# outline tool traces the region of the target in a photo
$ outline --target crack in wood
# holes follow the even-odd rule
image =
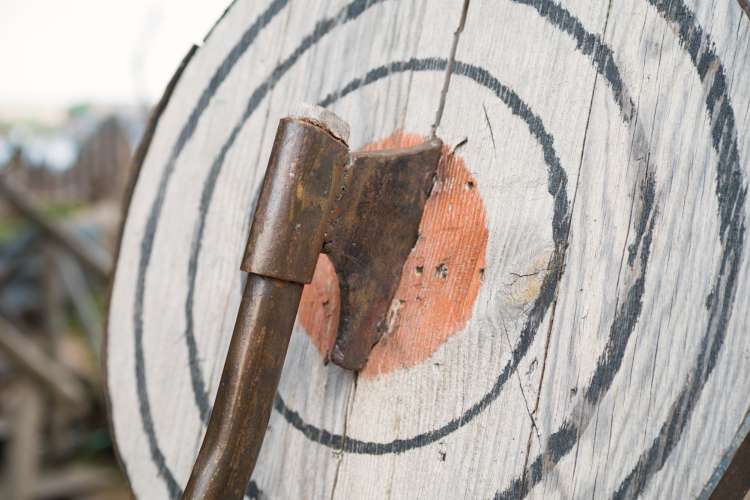
[[[496,144],[494,135],[491,124],[486,107],[486,106],[483,102],[482,105],[483,110],[484,114],[484,117],[488,127],[492,144],[493,146],[493,150],[496,154]]]
[[[547,267],[555,272],[559,273],[550,312],[550,318],[536,397],[533,413],[537,412],[540,404],[542,388],[548,359],[549,349],[554,323],[562,277],[564,273],[570,234],[573,221],[573,216],[582,172],[587,140],[593,107],[593,103],[597,88],[599,73],[595,71],[584,132],[575,185],[569,211],[570,217],[567,227],[560,257],[558,262],[550,262]],[[527,474],[532,441],[534,431],[539,429],[532,428],[529,432],[521,479],[521,484],[527,484]],[[607,28],[612,6],[612,0],[609,0],[602,32],[602,40],[606,37]],[[544,450],[540,451],[544,455]]]
[[[454,32],[454,36],[449,55],[448,63],[446,67],[443,87],[441,91],[440,99],[435,117],[435,121],[431,129],[431,137],[436,137],[436,131],[440,123],[445,106],[459,40],[464,28],[469,8],[470,0],[464,0],[458,26]],[[356,397],[358,373],[355,372],[351,391],[344,418],[344,424],[342,434],[342,444],[337,461],[331,491],[330,499],[334,500],[338,484],[338,480],[341,467],[343,463],[344,445],[347,438],[347,430],[349,418],[353,410]],[[454,146],[451,154],[455,153],[455,150],[467,142],[469,138],[463,138],[459,143]],[[407,97],[407,104],[410,96],[413,75],[413,71],[409,78],[409,83]],[[417,47],[421,37],[422,29],[417,37],[416,43]],[[406,118],[406,113],[402,119],[402,128]],[[418,270],[421,273],[423,269]]]
[[[458,26],[454,34],[453,40],[446,70],[443,87],[441,91],[440,98],[433,125],[431,131],[431,137],[436,137],[437,131],[441,121],[445,106],[451,78],[455,61],[456,53],[460,37],[464,29],[469,7],[470,0],[464,0],[461,14]]]
[[[353,383],[348,400],[347,407],[344,416],[344,420],[342,434],[343,438],[340,450],[333,451],[336,456],[336,464],[331,491],[330,499],[334,500],[337,487],[341,467],[343,463],[344,453],[344,443],[346,439],[349,419],[353,409],[356,393],[358,378],[358,373],[355,372],[353,378]]]
[[[526,410],[531,422],[532,428],[536,433],[537,439],[541,447],[541,438],[538,427],[528,403],[528,400],[526,396],[520,376],[520,375],[516,369],[515,373],[518,383],[522,398],[523,398]],[[503,318],[501,318],[501,322],[504,333],[506,340],[509,349],[512,350],[513,347]],[[527,446],[527,457],[529,451]]]

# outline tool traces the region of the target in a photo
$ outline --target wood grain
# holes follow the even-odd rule
[[[276,403],[254,478],[246,491],[249,498],[687,498],[708,496],[742,439],[750,403],[750,279],[745,234],[750,146],[750,22],[736,2],[707,4],[690,0],[638,0],[630,3],[538,0],[473,0],[460,35],[447,94],[441,95],[463,1],[236,1],[188,63],[159,120],[134,189],[123,234],[110,307],[105,358],[114,432],[133,491],[141,498],[176,498],[184,486],[210,411],[244,281],[237,269],[277,121],[301,101],[322,103],[350,121],[354,148],[387,138],[397,130],[426,136],[443,102],[438,134],[467,168],[483,206],[488,240],[481,283],[469,320],[420,361],[360,377],[323,363],[323,351],[296,325]],[[404,333],[429,340],[434,332],[422,327]],[[464,255],[459,243],[448,258]]]

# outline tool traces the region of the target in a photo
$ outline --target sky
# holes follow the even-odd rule
[[[228,5],[229,0],[0,0],[0,116],[18,116],[62,109],[76,104],[127,105],[155,102],[191,44],[200,42]]]

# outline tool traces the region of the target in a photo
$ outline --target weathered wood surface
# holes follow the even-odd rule
[[[266,498],[688,498],[709,495],[744,434],[750,402],[750,286],[745,228],[747,179],[750,174],[750,23],[737,3],[647,0],[597,2],[538,0],[473,0],[461,35],[438,134],[456,150],[436,188],[435,214],[404,275],[418,275],[413,305],[406,297],[402,327],[376,347],[371,364],[359,377],[322,362],[320,337],[297,324],[268,432],[248,496]],[[278,119],[300,101],[323,103],[351,122],[354,148],[382,140],[397,130],[428,135],[437,109],[463,2],[237,0],[187,63],[163,110],[144,158],[127,215],[110,305],[105,362],[115,438],[133,491],[141,498],[177,497],[186,481],[211,407],[240,296],[242,276],[238,269],[252,211]],[[459,303],[470,313],[450,331],[440,328],[460,312]]]

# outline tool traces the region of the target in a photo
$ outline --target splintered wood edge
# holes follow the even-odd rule
[[[350,126],[345,120],[334,112],[320,106],[302,103],[293,108],[290,113],[290,117],[311,121],[323,127],[332,135],[347,144],[350,136]]]

